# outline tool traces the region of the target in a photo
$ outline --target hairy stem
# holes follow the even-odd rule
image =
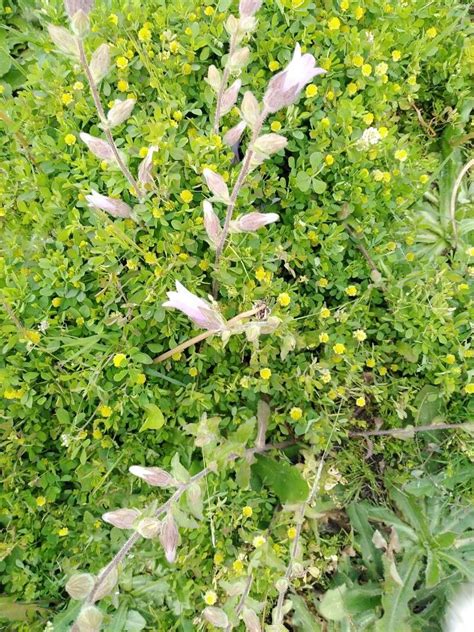
[[[180,353],[187,348],[204,340],[211,336],[219,333],[219,330],[210,330],[197,335],[194,337],[178,345],[172,349],[158,356],[154,359],[154,363],[160,363],[168,359],[176,353]],[[244,312],[227,321],[227,325],[231,326],[237,323],[239,320],[253,316],[260,312],[262,308],[260,307]]]
[[[90,605],[95,603],[97,593],[107,577],[124,561],[129,552],[140,538],[142,537],[138,532],[134,532],[128,539],[109,563],[102,571],[96,580],[86,600],[84,605]],[[158,518],[169,510],[173,504],[178,501],[182,494],[186,492],[189,487],[203,478],[213,471],[213,467],[206,467],[192,477],[175,491],[172,496],[155,511],[154,517]],[[257,453],[278,449],[284,449],[293,443],[290,440],[279,444],[271,445],[265,445],[258,448],[251,448],[245,451],[244,458],[248,458]],[[231,454],[228,461],[234,461],[243,455]]]
[[[349,432],[349,437],[389,436],[394,437],[403,436],[404,432],[414,433],[434,431],[439,430],[454,429],[461,430],[465,429],[471,432],[474,428],[474,424],[469,423],[451,424],[440,423],[438,424],[433,424],[421,425],[416,427],[412,426],[407,428],[380,430],[366,431],[357,431]]]
[[[123,161],[120,155],[112,134],[103,108],[95,81],[90,70],[82,40],[77,37],[77,42],[81,64],[87,79],[96,109],[108,142],[111,148],[118,166],[128,181],[132,188],[134,193],[139,197],[141,196],[141,189],[138,183],[132,175],[130,171]]]
[[[219,129],[219,125],[221,116],[221,112],[223,95],[225,91],[230,73],[229,61],[235,51],[236,43],[236,38],[234,33],[231,37],[230,42],[228,58],[228,61],[223,71],[223,73],[217,96],[216,107],[213,125],[213,133],[218,135]]]
[[[218,271],[220,259],[222,254],[229,231],[230,226],[238,195],[247,176],[250,171],[251,161],[254,154],[254,145],[259,135],[268,113],[264,107],[259,119],[256,124],[253,130],[251,140],[248,147],[238,176],[233,188],[227,210],[221,235],[216,248],[215,262],[216,266],[216,271]],[[213,284],[213,297],[217,298],[218,286],[216,279]]]

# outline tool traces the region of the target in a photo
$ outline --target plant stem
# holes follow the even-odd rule
[[[361,253],[366,260],[372,272],[376,273],[378,277],[383,278],[377,267],[374,261],[368,251],[365,247],[360,241],[356,234],[348,224],[345,224],[345,228],[348,233],[353,240],[357,248]],[[379,285],[383,292],[387,292],[387,288],[383,282],[380,282]]]
[[[218,135],[219,131],[219,126],[221,115],[221,111],[223,95],[225,90],[227,86],[228,79],[230,74],[230,69],[229,65],[230,59],[235,51],[236,41],[235,33],[231,37],[230,41],[228,57],[228,61],[224,69],[217,97],[215,114],[214,118],[213,127],[213,133]]]
[[[102,571],[95,581],[94,585],[85,601],[84,605],[90,605],[95,603],[97,594],[104,581],[118,566],[126,557],[129,552],[136,543],[142,537],[138,532],[134,532],[128,539],[109,563]],[[189,487],[203,478],[213,471],[213,467],[206,467],[188,480],[188,482],[180,486],[167,501],[160,506],[154,513],[154,517],[158,518],[169,510],[173,503],[177,502],[182,495]],[[276,449],[283,449],[293,443],[290,440],[279,444],[271,445],[265,445],[258,448],[257,447],[246,450],[243,456],[246,458],[253,456],[254,454]],[[228,461],[234,461],[243,455],[231,454]]]
[[[454,184],[451,195],[450,204],[450,215],[453,232],[453,244],[454,252],[457,248],[458,244],[458,233],[455,215],[456,207],[456,200],[459,188],[460,188],[461,182],[464,176],[474,165],[474,157],[464,165],[457,177]]]
[[[245,602],[249,594],[252,585],[253,579],[252,573],[247,576],[245,587],[235,611],[236,616],[239,616],[245,606]],[[231,632],[233,626],[230,622],[229,625],[225,628],[225,632]]]
[[[219,333],[219,330],[210,330],[197,335],[194,337],[178,345],[172,349],[162,354],[154,359],[154,363],[161,363],[176,353],[180,353],[187,348],[204,340],[211,336]],[[248,318],[260,312],[262,308],[259,307],[242,313],[227,321],[227,325],[231,326],[244,318]]]
[[[403,435],[403,432],[412,433],[425,432],[439,430],[454,429],[463,430],[466,425],[469,430],[474,430],[474,424],[469,423],[449,424],[440,423],[438,424],[430,424],[413,427],[413,426],[406,428],[381,430],[365,431],[360,431],[349,432],[349,437],[359,437],[382,436],[391,436],[396,438]]]
[[[223,251],[228,234],[233,213],[238,195],[243,184],[250,170],[251,161],[254,154],[254,146],[268,113],[264,106],[262,112],[253,130],[251,140],[248,147],[238,176],[233,188],[228,206],[220,239],[217,245],[215,258],[216,272],[218,271],[220,259]],[[213,296],[217,299],[218,285],[216,279],[213,284]]]
[[[109,126],[100,98],[97,87],[89,67],[82,40],[77,38],[80,61],[86,76],[98,115],[108,142],[111,148],[117,163],[121,171],[128,181],[136,195],[140,198],[141,194],[141,189],[138,183],[132,175],[130,171],[123,161],[120,155]]]

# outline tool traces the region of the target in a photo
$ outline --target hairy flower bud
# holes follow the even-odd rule
[[[212,204],[208,201],[206,199],[203,203],[204,225],[207,234],[213,246],[216,247],[220,239],[222,231],[219,219],[215,212],[214,212]]]
[[[158,519],[150,517],[142,519],[137,525],[136,530],[140,535],[146,539],[152,539],[158,537],[161,531],[162,523]]]
[[[269,133],[261,136],[255,141],[254,146],[255,150],[264,154],[271,155],[277,152],[286,147],[288,141],[285,137],[275,133]]]
[[[240,70],[246,66],[248,62],[250,51],[248,47],[243,47],[245,48],[240,48],[235,51],[228,61],[228,65],[231,71],[235,71]]]
[[[232,14],[228,16],[228,17],[225,24],[225,28],[228,34],[231,36],[236,34],[238,30],[239,26],[239,20]]]
[[[118,571],[116,567],[114,567],[107,573],[107,566],[98,574],[97,580],[97,584],[98,588],[94,592],[94,601],[97,601],[111,593],[117,584],[118,580]]]
[[[133,109],[136,102],[135,99],[128,99],[124,100],[117,100],[109,111],[107,115],[107,120],[111,128],[115,127],[125,121],[131,114]]]
[[[203,616],[206,620],[214,626],[218,628],[225,628],[229,625],[229,621],[227,615],[221,608],[213,607],[206,607],[203,612]]]
[[[314,76],[325,73],[324,69],[315,66],[315,60],[313,56],[307,53],[302,56],[300,44],[296,44],[295,50],[291,61],[284,70],[275,75],[270,81],[263,99],[266,109],[271,113],[275,112],[282,108],[290,105],[295,102],[304,86],[311,81]]]
[[[221,83],[221,72],[217,69],[215,65],[211,65],[208,69],[208,74],[206,80],[207,82],[217,94],[218,90],[219,91]]]
[[[252,212],[239,217],[238,219],[231,222],[231,232],[235,233],[248,232],[254,232],[267,225],[275,222],[279,220],[279,215],[275,213],[266,213]]]
[[[89,66],[91,74],[95,84],[99,84],[102,79],[108,74],[110,67],[110,48],[108,44],[101,44],[94,52],[91,58]]]
[[[78,11],[81,11],[88,15],[93,5],[94,0],[64,0],[64,4],[66,12],[71,19]]]
[[[133,528],[135,522],[140,515],[139,511],[135,509],[128,509],[124,508],[105,513],[102,515],[102,519],[106,522],[120,529],[129,529]]]
[[[203,175],[205,179],[206,183],[210,190],[213,194],[216,201],[222,202],[229,205],[230,199],[229,190],[222,176],[207,168],[203,169]]]
[[[242,611],[242,618],[245,624],[247,632],[261,632],[261,628],[259,620],[254,610],[244,607]]]
[[[148,150],[146,155],[140,164],[138,170],[138,183],[144,185],[153,184],[153,178],[151,172],[153,165],[153,154],[158,150],[158,146],[151,146]]]
[[[230,111],[237,101],[238,93],[240,89],[242,80],[238,79],[223,93],[221,103],[221,107],[220,114],[224,115]]]
[[[181,311],[200,327],[212,331],[222,331],[226,330],[226,322],[222,317],[217,307],[211,305],[206,301],[191,293],[178,281],[176,281],[176,291],[167,292],[168,301],[164,302],[163,306],[177,309]]]
[[[252,128],[257,124],[259,118],[261,113],[259,104],[257,100],[251,91],[246,91],[242,100],[241,109],[243,117],[246,123]]]
[[[173,563],[175,561],[176,557],[177,548],[179,540],[179,534],[177,526],[171,512],[168,512],[162,523],[160,537],[160,541],[163,547],[166,559],[169,563]]]
[[[167,472],[161,468],[155,467],[131,466],[129,472],[145,481],[151,486],[164,487],[169,487],[174,486],[177,484],[174,478]]]
[[[240,0],[239,5],[239,12],[241,17],[245,17],[252,16],[258,11],[262,3],[262,0]]]
[[[71,20],[71,26],[73,31],[78,38],[82,39],[88,35],[90,28],[89,18],[87,14],[83,11],[79,9],[74,15]]]
[[[103,616],[99,609],[94,606],[85,606],[81,611],[75,622],[76,629],[80,632],[99,632],[102,624]]]
[[[76,574],[71,577],[66,584],[65,589],[72,599],[79,600],[85,599],[89,594],[93,587],[95,582],[94,576],[88,573],[79,573],[81,574]]]
[[[223,139],[225,144],[232,147],[238,143],[247,125],[245,121],[242,121],[226,132]]]
[[[114,161],[115,157],[112,149],[108,142],[102,139],[100,139],[89,134],[81,132],[79,136],[83,142],[87,145],[88,149],[98,158],[102,160],[110,161]]]
[[[75,57],[79,57],[78,45],[74,36],[65,28],[49,24],[47,28],[50,36],[52,40],[59,50],[64,53]]]
[[[86,199],[89,205],[93,208],[99,209],[104,211],[115,217],[126,218],[131,217],[131,207],[123,201],[105,196],[100,194],[96,191],[92,189],[92,194],[86,196]]]

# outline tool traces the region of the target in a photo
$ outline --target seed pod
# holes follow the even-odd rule
[[[91,74],[96,85],[108,74],[110,67],[110,48],[108,44],[102,44],[96,49],[91,58],[89,66]]]
[[[140,515],[139,511],[135,509],[128,509],[124,508],[103,514],[102,519],[106,522],[120,529],[132,529],[135,522]]]
[[[217,246],[221,236],[222,231],[219,219],[213,209],[212,205],[209,201],[205,200],[203,203],[204,225],[208,236],[213,246]]]
[[[216,93],[219,91],[221,83],[221,72],[214,65],[210,65],[208,71],[208,73],[206,81],[213,89]]]
[[[170,563],[174,562],[176,558],[177,548],[179,540],[179,534],[177,526],[171,512],[168,512],[162,523],[160,537],[160,541],[163,547],[167,561]]]
[[[203,612],[203,616],[206,620],[213,625],[218,628],[225,628],[229,625],[229,621],[227,615],[221,608],[213,607],[206,607]]]
[[[230,201],[230,197],[228,188],[224,180],[220,175],[209,169],[205,168],[203,171],[203,175],[205,179],[207,185],[213,194],[215,200],[228,204]]]
[[[81,610],[80,614],[76,620],[75,625],[78,632],[99,632],[102,624],[103,616],[101,612],[96,607],[92,606],[87,606]]]
[[[230,111],[237,101],[238,93],[240,89],[241,85],[241,79],[237,79],[223,94],[221,104],[221,115],[224,115]]]
[[[72,599],[79,600],[85,599],[88,596],[94,585],[95,580],[93,575],[86,573],[81,573],[72,576],[66,584],[65,589]]]
[[[127,99],[125,100],[117,100],[113,106],[109,111],[107,115],[107,120],[111,128],[115,127],[125,121],[131,114],[133,109],[136,102],[135,99]]]
[[[146,481],[150,485],[160,487],[167,487],[176,486],[177,483],[173,477],[167,472],[161,468],[155,467],[131,466],[129,472],[138,477]]]
[[[52,40],[59,50],[64,53],[75,57],[79,57],[79,52],[77,42],[74,36],[65,28],[49,24],[47,28],[50,36]]]
[[[115,157],[111,147],[107,141],[98,138],[86,133],[82,132],[81,131],[80,136],[81,140],[85,143],[91,152],[98,158],[102,160],[112,161],[115,160]]]

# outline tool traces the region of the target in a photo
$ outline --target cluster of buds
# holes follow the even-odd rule
[[[257,22],[255,14],[261,6],[262,0],[241,0],[239,4],[239,18],[231,14],[226,22],[225,27],[230,37],[230,43],[229,54],[224,68],[221,72],[214,64],[209,67],[207,81],[217,95],[217,100],[214,124],[214,130],[217,134],[221,117],[230,111],[237,101],[239,91],[241,87],[241,79],[236,79],[231,86],[227,87],[229,76],[239,74],[249,61],[250,51],[247,46],[241,46],[243,39],[255,30]]]
[[[89,14],[93,5],[93,0],[64,0],[65,9],[70,21],[71,29],[49,24],[48,28],[50,37],[61,52],[77,59],[82,66],[87,77],[100,121],[100,127],[104,130],[106,139],[99,138],[83,132],[79,136],[94,156],[119,168],[130,183],[132,192],[141,197],[144,192],[152,187],[154,181],[151,173],[153,164],[153,153],[157,150],[157,146],[151,146],[138,168],[138,178],[134,178],[128,169],[126,157],[118,149],[111,133],[112,129],[126,122],[132,114],[136,101],[133,99],[117,100],[106,113],[103,108],[98,91],[100,84],[110,71],[111,63],[110,46],[105,43],[98,46],[88,61],[84,50],[83,41],[89,32]],[[123,202],[102,196],[94,191],[87,198],[92,208],[100,208],[115,217],[130,217],[131,208]]]

